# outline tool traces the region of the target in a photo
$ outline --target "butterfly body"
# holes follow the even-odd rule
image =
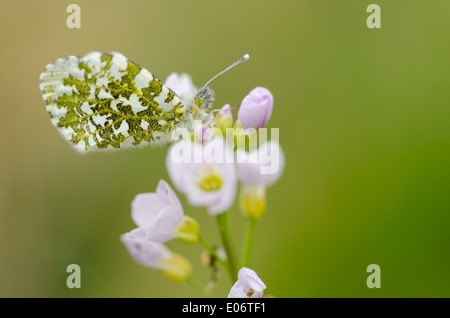
[[[201,120],[207,125],[212,119],[210,108],[214,99],[214,92],[208,87],[201,88],[194,96],[179,96],[148,71],[128,59],[120,53],[103,54],[98,52],[92,52],[82,57],[71,56],[59,59],[47,65],[40,77],[40,88],[53,124],[61,134],[77,151],[84,152],[105,149],[121,149],[150,143],[156,145],[170,143],[171,133],[177,128],[186,128],[192,132],[194,120]]]

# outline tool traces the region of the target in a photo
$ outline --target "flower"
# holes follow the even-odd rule
[[[191,78],[189,74],[183,73],[179,75],[177,74],[179,73],[172,72],[168,77],[165,82],[165,85],[171,89],[176,93],[181,96],[191,96],[195,95],[197,89],[196,88],[193,83]]]
[[[264,142],[259,148],[249,153],[241,149],[236,149],[236,156],[238,176],[244,186],[262,186],[266,187],[275,183],[279,178],[284,170],[285,160],[284,154],[278,143],[274,141]]]
[[[165,242],[175,237],[178,229],[183,222],[183,218],[184,214],[182,206],[178,198],[174,192],[166,182],[160,179],[155,193],[148,193],[138,194],[132,202],[132,211],[131,215],[133,220],[146,234],[147,239],[154,242]]]
[[[211,141],[202,144],[188,141],[182,141],[175,144],[170,148],[166,158],[167,170],[172,181],[179,191],[185,194],[190,204],[194,206],[202,206],[207,207],[208,214],[217,215],[225,211],[233,204],[237,188],[237,180],[235,167],[233,163],[233,153],[223,138],[219,136],[215,136]]]
[[[264,127],[267,123],[271,116],[273,107],[273,96],[268,89],[261,87],[256,87],[243,99],[239,108],[238,114],[238,118],[241,125],[244,129],[253,128],[257,130]]]
[[[124,244],[132,258],[138,263],[146,267],[155,269],[161,271],[161,273],[173,280],[179,282],[185,281],[189,276],[191,272],[191,265],[186,259],[179,255],[170,251],[166,246],[160,243],[150,241],[146,238],[145,229],[143,228],[139,228],[121,235],[120,239]]]
[[[121,235],[121,240],[124,244],[133,259],[138,263],[146,267],[157,269],[162,268],[162,264],[170,258],[171,254],[170,250],[165,246],[163,244],[150,241],[146,238],[144,228],[139,228],[129,232]]]
[[[266,286],[258,276],[254,270],[244,267],[239,270],[238,277],[238,281],[234,284],[229,293],[228,298],[262,298]]]
[[[278,143],[274,141],[269,141],[260,146],[258,149],[249,153],[241,149],[237,149],[236,154],[238,176],[243,185],[240,196],[240,206],[244,214],[256,220],[261,218],[265,214],[266,208],[266,196],[265,192],[267,187],[275,183],[281,175],[284,169],[284,155]]]

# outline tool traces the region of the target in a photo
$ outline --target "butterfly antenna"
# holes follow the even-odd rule
[[[227,110],[219,109],[213,109],[212,112],[218,112],[225,111]],[[241,104],[237,105],[229,109],[228,110],[230,111],[235,109],[239,107],[240,105]]]
[[[246,54],[243,56],[238,60],[216,75],[212,78],[203,86],[201,90],[202,90],[211,82],[216,78],[234,67],[248,60],[250,56],[247,54]]]

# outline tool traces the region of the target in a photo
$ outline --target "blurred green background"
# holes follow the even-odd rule
[[[280,128],[280,141],[286,156],[286,169],[280,181],[268,190],[268,213],[257,225],[251,264],[268,287],[268,291],[278,297],[450,297],[450,103],[450,2],[446,0],[424,1],[375,1],[381,8],[381,29],[368,29],[366,7],[374,1],[136,1],[75,1],[81,8],[81,29],[68,29],[66,8],[73,1],[2,1],[0,5],[0,85],[1,101],[0,132],[0,297],[199,297],[189,285],[175,283],[133,262],[119,239],[120,234],[135,228],[130,216],[130,203],[136,194],[154,191],[160,178],[169,180],[164,163],[167,148],[146,148],[122,152],[79,155],[70,148],[51,124],[39,88],[39,76],[45,65],[60,57],[85,54],[91,51],[119,51],[163,80],[173,71],[190,73],[198,87],[245,53],[252,55],[250,61],[219,78],[211,85],[217,95],[216,108],[228,103],[235,106],[255,86],[268,87],[275,97],[275,107],[268,127]],[[200,261],[201,247],[169,242],[168,246],[191,260],[196,274],[203,283],[207,281],[209,272]],[[200,222],[204,236],[219,244],[216,221],[202,209],[189,207],[181,194],[186,213]],[[245,222],[236,203],[229,216],[235,247],[240,248]],[[73,262],[81,267],[81,289],[68,289],[66,267]],[[366,267],[374,263],[381,267],[381,289],[368,289]],[[216,290],[218,296],[227,296],[231,283],[224,273]]]

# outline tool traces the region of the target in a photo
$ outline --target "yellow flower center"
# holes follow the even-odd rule
[[[251,298],[255,291],[253,289],[249,289],[249,293],[248,291],[247,295],[250,299]]]
[[[212,169],[204,169],[202,172],[198,183],[199,187],[205,191],[213,191],[218,190],[221,188],[222,184],[222,179],[220,175],[216,170]]]

